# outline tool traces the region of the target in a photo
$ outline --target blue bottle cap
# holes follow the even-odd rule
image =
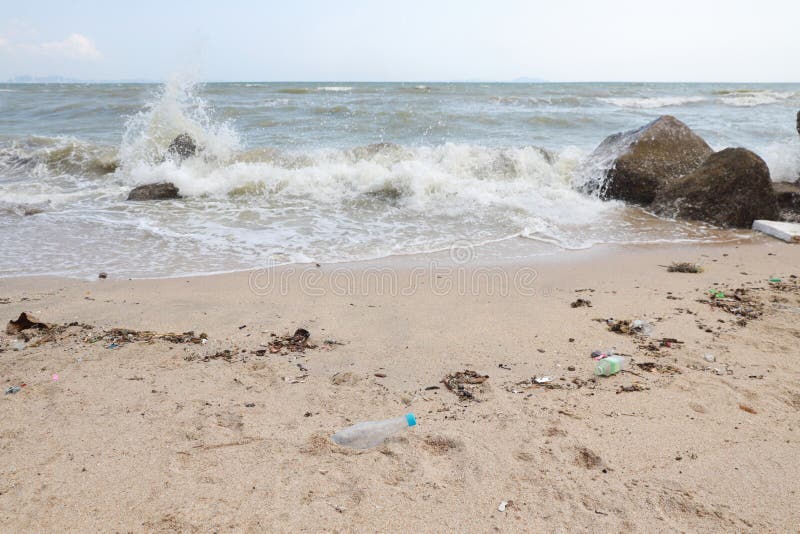
[[[406,419],[409,427],[414,427],[417,423],[416,419],[413,413],[409,413],[407,414],[406,415]]]

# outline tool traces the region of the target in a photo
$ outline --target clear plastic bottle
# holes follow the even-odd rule
[[[627,368],[627,361],[625,357],[617,355],[612,355],[596,361],[595,366],[595,374],[599,376],[608,376],[613,375]]]
[[[381,444],[387,438],[405,429],[416,425],[416,419],[413,413],[409,413],[404,416],[394,418],[380,421],[376,421],[362,422],[344,429],[334,434],[331,439],[337,444],[343,446],[355,449],[366,449],[374,447]]]

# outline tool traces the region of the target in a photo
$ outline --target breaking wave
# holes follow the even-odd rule
[[[743,90],[720,91],[720,101],[724,104],[739,107],[750,107],[780,103],[780,102],[796,100],[800,101],[800,92],[795,92],[791,91],[783,92],[768,90],[753,90],[741,89]]]
[[[349,92],[354,88],[350,86],[323,86],[321,87],[317,87],[317,91],[326,92]]]
[[[708,99],[702,96],[676,96],[674,97],[615,97],[599,98],[600,101],[620,107],[643,109],[653,109],[665,107],[674,107],[704,102]]]

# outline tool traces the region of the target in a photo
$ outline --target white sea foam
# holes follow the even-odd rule
[[[354,89],[350,86],[323,86],[321,87],[317,87],[317,91],[328,92],[348,92]]]
[[[751,90],[739,90],[737,91],[723,92],[719,100],[724,104],[739,107],[752,107],[773,104],[783,102],[789,100],[800,100],[800,93],[791,91]]]
[[[661,97],[613,97],[599,98],[600,101],[620,107],[642,109],[653,109],[665,107],[675,107],[707,101],[707,98],[702,96],[663,96]]]
[[[800,178],[800,148],[798,148],[798,143],[794,138],[783,142],[775,142],[759,150],[759,154],[766,162],[770,170],[770,174],[773,181],[794,181]]]

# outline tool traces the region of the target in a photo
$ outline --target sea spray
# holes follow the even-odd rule
[[[139,183],[151,179],[156,175],[165,175],[174,172],[174,162],[165,157],[166,149],[177,136],[185,133],[192,137],[200,148],[202,160],[212,166],[225,165],[241,145],[239,135],[230,123],[214,121],[213,110],[199,94],[202,86],[190,78],[175,76],[167,83],[160,87],[145,105],[143,110],[128,118],[125,127],[119,152],[122,170],[126,176]],[[160,166],[164,166],[161,172],[153,171]],[[197,171],[203,171],[199,166],[195,166]]]

